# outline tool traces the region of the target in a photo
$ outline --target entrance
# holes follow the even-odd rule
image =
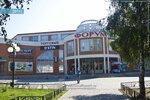
[[[82,59],[81,60],[81,68],[80,66],[81,70],[81,73],[84,74],[98,73],[103,73],[103,59],[97,58],[84,58]]]

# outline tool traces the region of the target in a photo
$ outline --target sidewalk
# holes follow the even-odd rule
[[[125,78],[125,79],[121,77],[122,78],[118,77],[107,77],[105,78],[98,78],[92,79],[82,80],[80,84],[76,84],[76,81],[68,82],[66,82],[67,85],[72,84],[72,87],[78,87],[76,88],[68,88],[68,92],[65,94],[60,98],[57,100],[128,100],[128,99],[125,95],[124,97],[120,91],[119,93],[120,83],[123,81],[132,80],[136,80],[138,79],[134,77],[130,78]],[[92,86],[97,86],[94,88],[86,88],[85,86],[87,85]],[[77,88],[79,87],[83,87],[85,88]]]
[[[65,77],[61,75],[62,76],[56,75],[55,76],[49,75],[34,75],[34,77],[31,76],[33,75],[23,76],[16,78],[15,82],[27,82],[41,84],[56,84],[60,83],[62,84],[66,84],[66,85],[68,92],[58,99],[61,100],[128,100],[128,98],[127,97],[122,95],[120,91],[119,93],[120,85],[120,83],[123,82],[127,82],[138,81],[139,79],[138,74],[139,76],[139,72],[134,72],[132,73],[124,73],[106,74],[100,74],[95,76],[95,78],[92,78],[87,75],[82,75],[81,77],[80,84],[77,84],[76,77],[74,76],[73,75],[68,78],[70,79],[65,79]],[[10,77],[6,79],[1,77],[0,78],[0,82],[11,82],[11,75]],[[150,80],[150,77],[145,77],[145,80]],[[147,75],[149,74],[148,72]]]
[[[60,98],[57,100],[129,100],[128,98],[124,96],[120,93],[118,91],[114,90],[113,91],[111,90],[111,92],[107,92],[110,91],[110,90],[100,90],[96,89],[94,90],[71,90],[69,91]]]
[[[80,88],[68,89],[69,91],[60,98],[57,100],[128,100],[130,99],[123,95],[122,94],[118,89],[120,89],[120,83],[123,82],[128,82],[137,81],[139,80],[138,73],[125,73],[123,74],[113,74],[109,77],[103,77],[91,79],[81,80],[81,83],[79,84],[81,87],[85,85],[91,85],[91,86],[95,85],[97,87],[94,89],[86,89],[88,88],[82,89]],[[73,82],[66,82],[67,85],[71,84],[78,85],[74,83],[76,83],[76,81],[71,81]],[[150,80],[150,77],[145,77],[145,80]]]

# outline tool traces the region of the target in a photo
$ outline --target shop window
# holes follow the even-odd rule
[[[39,73],[53,73],[53,65],[54,61],[53,56],[54,58],[53,54],[53,50],[48,50],[50,51],[47,51],[41,54],[37,59],[37,63],[36,72]]]
[[[67,42],[67,54],[71,54],[74,53],[74,41],[71,41]]]
[[[15,62],[15,71],[33,71],[33,62]],[[11,63],[13,62],[9,62],[9,71],[11,71]]]
[[[80,50],[81,52],[88,51],[102,51],[102,40],[99,38],[95,38],[97,39],[81,39],[80,42]]]
[[[64,62],[63,57],[63,50],[59,50],[59,72],[62,73],[63,73],[64,68],[63,63]]]

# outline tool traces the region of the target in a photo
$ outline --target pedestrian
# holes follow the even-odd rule
[[[80,74],[81,74],[80,70],[77,70],[77,75],[76,73],[77,77],[77,84],[81,83],[80,82]]]

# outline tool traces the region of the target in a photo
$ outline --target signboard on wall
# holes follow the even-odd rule
[[[15,58],[20,59],[32,59],[33,58],[32,53],[33,49],[31,48],[21,48],[19,52],[16,53]],[[13,53],[10,53],[9,57],[12,58],[13,58]]]
[[[15,62],[15,71],[33,71],[33,62]],[[9,72],[10,70],[10,63],[12,62],[9,62]]]
[[[58,45],[59,43],[59,41],[48,41],[44,42],[41,42],[41,45]]]
[[[79,33],[75,34],[76,39],[77,38],[81,38],[94,37],[106,37],[107,36],[106,33],[100,32],[82,32],[84,33]]]
[[[54,50],[59,49],[59,46],[57,45],[53,45],[49,46],[42,46],[41,45],[40,50]]]
[[[21,48],[19,52],[20,53],[32,53],[32,49],[30,48]]]

